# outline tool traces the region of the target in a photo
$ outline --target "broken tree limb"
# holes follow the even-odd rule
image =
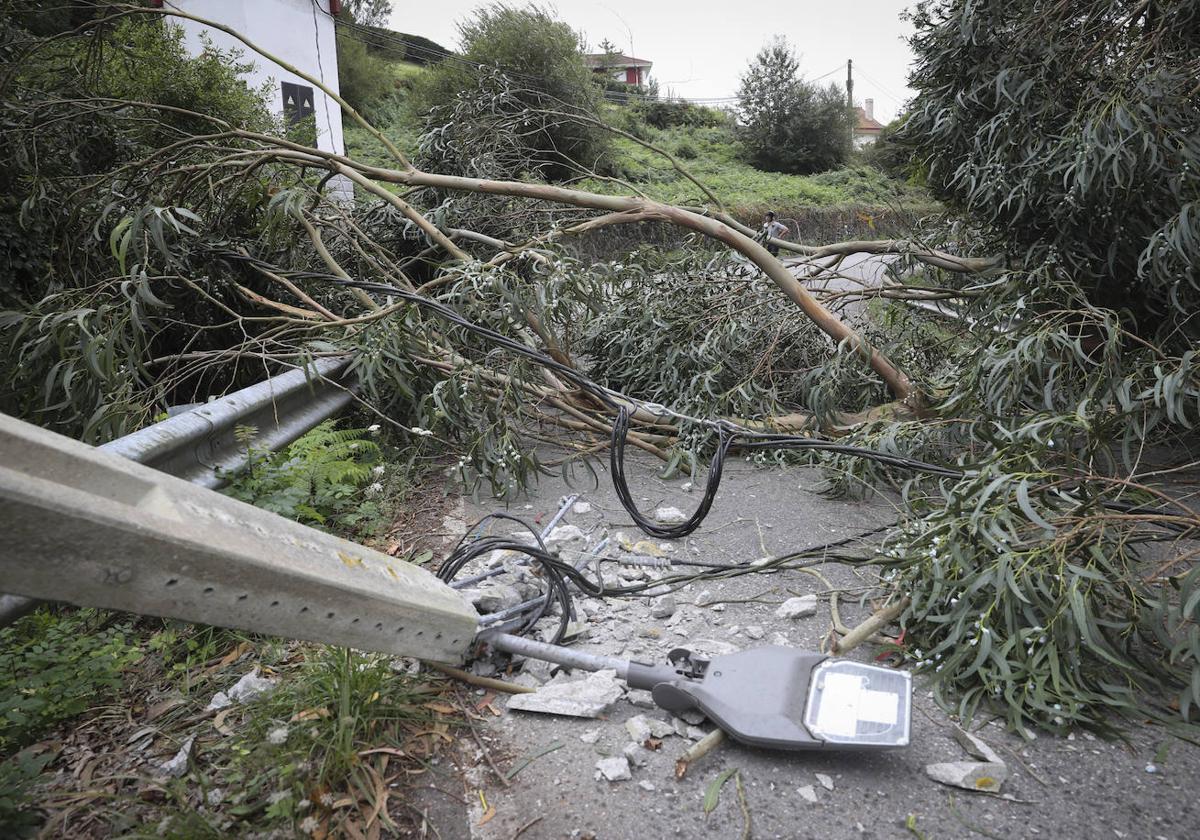
[[[532,693],[535,689],[528,687],[476,675],[455,667],[431,661],[423,661],[423,664],[445,675],[475,686],[492,690],[511,694]]]
[[[908,607],[911,602],[907,596],[878,610],[874,614],[854,628],[843,638],[834,642],[830,651],[835,655],[842,655],[866,641],[873,635],[896,619]]]
[[[716,728],[684,752],[677,761],[675,767],[675,779],[683,779],[691,764],[703,757],[726,740],[725,732],[721,728]]]

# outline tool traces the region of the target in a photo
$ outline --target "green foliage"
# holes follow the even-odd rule
[[[371,431],[363,429],[336,430],[334,421],[325,421],[281,451],[273,453],[255,448],[253,444],[257,431],[251,427],[240,427],[237,431],[240,441],[246,448],[248,460],[246,467],[231,476],[232,481],[224,491],[232,497],[306,524],[344,529],[355,527],[379,514],[377,498],[383,491],[382,481],[372,481],[382,476],[386,468],[377,462],[380,452],[379,445],[370,439]]]
[[[739,135],[749,161],[759,169],[803,174],[834,168],[848,159],[852,147],[851,136],[854,116],[835,84],[823,89],[804,82],[798,76],[798,61],[793,50],[781,37],[760,51],[741,79],[738,95]]]
[[[860,152],[862,160],[893,178],[901,180],[916,179],[923,183],[912,159],[912,150],[899,142],[897,138],[905,123],[906,118],[902,116],[897,118],[883,127],[874,141],[863,148]]]
[[[715,128],[731,126],[731,117],[724,111],[681,101],[661,100],[640,100],[632,109],[637,118],[658,130],[682,126]]]
[[[34,805],[31,789],[46,766],[54,756],[53,752],[38,753],[31,749],[22,751],[6,759],[0,760],[0,825],[4,825],[9,837],[20,838],[35,837],[42,820]]]
[[[130,638],[132,622],[127,619],[118,621],[92,610],[59,612],[44,608],[0,631],[0,753],[9,753],[33,742],[57,724],[81,713],[121,688],[123,672],[142,658],[142,651]]]
[[[345,0],[342,7],[342,14],[355,23],[364,26],[382,26],[387,23],[393,11],[392,0]]]
[[[1127,309],[1138,318],[1138,331],[1147,336],[1195,313],[1200,296],[1200,134],[1196,133],[1197,79],[1200,74],[1200,6],[1190,0],[1164,0],[1132,6],[1118,0],[1091,0],[1049,7],[1034,0],[939,0],[920,4],[913,17],[917,32],[912,42],[918,61],[911,83],[920,91],[902,136],[927,168],[933,192],[1004,238],[1012,255],[1022,255],[1028,264],[1053,263],[1078,282],[1098,305]]]
[[[734,131],[729,127],[681,127],[659,130],[637,120],[622,119],[623,108],[605,117],[638,137],[677,154],[690,172],[714,191],[737,218],[757,226],[766,210],[774,210],[804,242],[825,242],[856,238],[884,238],[903,234],[908,215],[921,216],[937,211],[928,194],[919,187],[887,177],[880,170],[860,165],[807,176],[770,173],[757,169],[742,160]],[[605,159],[606,173],[630,182],[654,198],[670,203],[693,205],[703,201],[697,187],[670,167],[662,156],[620,136],[611,142],[609,157]],[[590,179],[580,182],[582,188],[599,193],[624,194],[629,189],[620,183]]]
[[[350,105],[370,119],[374,117],[376,111],[394,91],[389,62],[369,51],[362,39],[345,29],[338,29],[336,34],[337,46],[339,93]]]
[[[595,128],[573,120],[539,116],[543,110],[570,110],[594,116],[600,95],[582,58],[580,37],[547,10],[531,5],[518,8],[497,3],[479,8],[459,26],[463,61],[443,62],[431,68],[414,90],[418,112],[426,114],[426,129],[441,137],[440,151],[458,147],[458,155],[443,154],[435,159],[444,171],[460,174],[477,174],[483,167],[470,161],[475,154],[487,154],[487,138],[494,133],[505,135],[500,142],[509,149],[520,150],[529,162],[514,169],[509,161],[500,161],[510,169],[490,172],[491,176],[518,176],[525,172],[539,172],[551,180],[568,176],[578,161],[591,162],[602,140]],[[480,65],[494,72],[481,71],[471,64]]]

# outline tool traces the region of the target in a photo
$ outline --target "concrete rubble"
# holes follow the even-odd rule
[[[816,614],[818,607],[817,595],[806,595],[804,596],[788,598],[775,612],[775,616],[782,619],[794,619],[810,617]]]
[[[671,506],[664,506],[656,509],[654,513],[654,517],[657,522],[668,525],[685,523],[688,519],[688,515],[677,507]]]
[[[268,694],[276,687],[276,681],[269,678],[260,677],[257,667],[243,676],[234,686],[227,691],[220,691],[215,694],[206,708],[206,711],[223,709],[237,703],[248,703]]]
[[[513,695],[508,702],[508,708],[531,712],[587,718],[596,718],[605,713],[625,692],[624,684],[616,679],[616,671],[604,670],[588,674],[580,680],[561,676],[531,693]]]
[[[605,780],[612,782],[631,780],[632,776],[629,762],[625,756],[616,756],[600,759],[595,766],[597,780]]]
[[[932,779],[940,783],[974,791],[998,793],[1009,774],[1007,766],[997,753],[979,738],[957,727],[952,730],[955,738],[967,753],[978,760],[945,762],[930,764],[925,767],[926,774]]]
[[[180,778],[186,773],[195,737],[189,737],[184,741],[175,755],[170,759],[162,763],[158,769],[161,776],[168,778]]]

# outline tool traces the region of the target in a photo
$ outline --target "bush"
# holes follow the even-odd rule
[[[913,178],[919,175],[918,168],[914,166],[912,150],[897,141],[897,136],[904,124],[905,117],[899,117],[888,124],[882,129],[874,142],[864,147],[861,152],[861,159],[869,165],[894,178],[901,179]]]
[[[675,152],[675,156],[681,159],[688,160],[694,159],[698,157],[698,152],[694,145],[685,139],[681,141],[676,145]]]
[[[798,62],[792,49],[782,38],[760,51],[741,80],[739,91],[740,138],[750,163],[760,169],[805,174],[833,168],[847,161],[852,148],[851,133],[855,117],[836,85],[822,89],[798,79]]]
[[[460,153],[475,154],[478,146],[465,146],[453,139],[460,131],[476,134],[476,143],[492,132],[488,124],[525,125],[530,118],[536,123],[530,130],[518,132],[520,146],[531,160],[528,169],[553,179],[574,174],[573,161],[594,161],[601,137],[594,127],[561,118],[540,119],[530,115],[543,110],[575,111],[594,118],[601,95],[582,59],[580,37],[566,24],[536,6],[517,8],[496,3],[479,9],[459,26],[464,61],[443,62],[435,66],[413,89],[418,112],[426,114],[426,129],[442,132],[448,146],[458,144]],[[505,77],[500,83],[488,79],[489,73],[471,65],[482,65]],[[465,122],[485,127],[481,133]]]
[[[729,124],[730,120],[726,113],[715,109],[687,103],[688,102],[666,101],[644,101],[635,106],[634,110],[637,116],[647,124],[661,130],[673,127],[721,127]]]
[[[338,53],[339,92],[344,99],[357,110],[371,118],[373,113],[395,89],[391,67],[387,61],[371,52],[363,41],[357,36],[344,29],[338,29],[336,37]]]

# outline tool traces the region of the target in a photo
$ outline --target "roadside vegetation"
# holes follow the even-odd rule
[[[488,7],[463,25],[465,64],[396,72],[390,91],[365,97],[346,160],[275,139],[283,130],[236,78],[237,55],[186,56],[157,15],[139,6],[100,26],[98,8],[40,16],[41,3],[9,1],[15,14],[0,19],[0,179],[8,272],[0,282],[0,405],[11,414],[94,443],[140,428],[168,406],[215,395],[317,355],[353,353],[364,405],[385,429],[390,452],[369,463],[365,436],[323,428],[296,451],[260,458],[232,492],[315,524],[367,538],[388,514],[369,492],[374,466],[422,463],[424,437],[437,441],[466,486],[505,499],[549,470],[602,453],[618,407],[604,387],[686,411],[689,417],[637,411],[628,442],[675,470],[701,471],[715,448],[714,419],[853,443],[962,471],[955,477],[920,478],[845,455],[804,456],[827,469],[832,492],[902,489],[901,519],[876,558],[888,579],[879,601],[902,606],[904,656],[961,719],[995,712],[1018,732],[1116,729],[1124,719],[1153,719],[1193,737],[1200,694],[1200,573],[1194,548],[1200,521],[1175,478],[1193,467],[1200,388],[1196,307],[1200,300],[1200,140],[1194,130],[1195,80],[1200,74],[1200,9],[1192,2],[1059,4],[952,0],[920,3],[914,17],[917,101],[873,157],[891,177],[854,165],[805,176],[750,171],[729,118],[663,102],[621,109],[587,97],[565,101],[560,72],[577,82],[578,37],[544,11]],[[391,672],[379,658],[225,634],[82,612],[47,613],[9,630],[12,675],[60,669],[83,688],[54,698],[11,682],[0,807],[37,774],[97,780],[82,800],[56,800],[61,819],[117,820],[122,796],[178,808],[182,837],[209,831],[195,784],[237,791],[239,812],[218,809],[215,832],[243,819],[316,830],[324,820],[369,819],[360,793],[390,779],[378,743],[424,758],[439,739],[419,716],[454,709],[426,696],[439,685]],[[155,757],[169,756],[190,725],[223,735],[185,783],[114,791],[79,768],[78,738],[111,727],[112,707],[91,708],[88,727],[53,730],[79,712],[77,698],[127,689],[139,670],[161,690],[202,698],[253,660],[291,678],[264,704],[200,724],[195,704],[158,714],[188,726],[148,736]],[[884,287],[810,296],[743,224],[767,206],[800,221],[802,270],[835,270],[871,236],[892,261]],[[356,204],[339,205],[318,188],[333,173],[355,182]],[[42,641],[84,629],[89,642],[49,652]],[[949,301],[958,317],[930,322],[928,300]],[[856,225],[816,227],[822,212],[852,214]],[[904,207],[947,211],[917,223]],[[561,447],[560,464],[540,461],[545,444]],[[260,745],[286,725],[278,755]],[[395,551],[419,561],[426,549],[402,544]],[[126,68],[153,66],[157,85]],[[580,246],[603,235],[608,250]]]

